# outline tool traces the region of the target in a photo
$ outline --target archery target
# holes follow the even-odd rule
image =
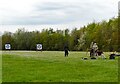
[[[42,44],[37,44],[37,50],[42,50]]]
[[[5,44],[5,49],[9,49],[7,50],[11,49],[11,45],[9,44]]]

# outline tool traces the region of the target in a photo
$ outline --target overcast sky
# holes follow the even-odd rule
[[[108,20],[113,17],[117,17],[118,15],[118,1],[120,0],[55,0],[57,1],[53,0],[0,0],[0,32],[2,32],[7,31],[14,32],[18,29],[16,28],[25,28],[30,31],[36,30],[40,30],[44,28],[48,28],[51,27],[55,29],[63,29],[68,28],[72,29],[76,27],[80,28],[80,27],[85,25],[94,21],[99,22],[103,20]]]

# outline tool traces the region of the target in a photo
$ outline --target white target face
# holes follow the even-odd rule
[[[5,49],[11,49],[11,45],[9,44],[5,44]]]
[[[42,50],[42,44],[37,44],[37,50]]]

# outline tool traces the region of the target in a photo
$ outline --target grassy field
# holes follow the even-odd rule
[[[118,58],[117,56],[115,60],[109,60],[108,57],[109,53],[105,53],[105,54],[107,57],[107,59],[102,60],[104,59],[99,58],[96,60],[89,60],[91,59],[85,60],[80,59],[83,57],[87,57],[86,54],[86,52],[70,52],[69,57],[64,57],[64,52],[60,51],[45,51],[41,52],[31,51],[3,51],[2,54],[2,81],[5,82],[117,82],[118,80]]]

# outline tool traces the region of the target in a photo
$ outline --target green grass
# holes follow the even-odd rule
[[[84,60],[80,59],[83,57],[87,57],[85,52],[70,52],[69,57],[64,57],[64,52],[60,51],[45,51],[41,52],[31,51],[32,52],[26,51],[27,52],[23,51],[3,51],[2,60],[2,81],[5,82],[118,82],[118,58],[117,56],[115,60],[110,60],[108,59],[108,54],[110,53],[105,53],[105,54],[107,57],[107,59],[104,60],[100,58],[98,58],[98,60]]]

